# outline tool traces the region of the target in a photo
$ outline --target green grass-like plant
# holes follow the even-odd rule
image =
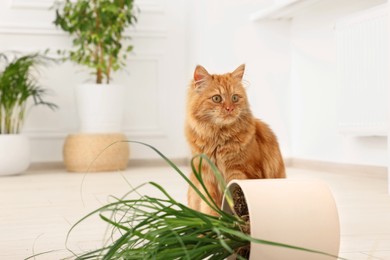
[[[50,59],[43,54],[37,53],[20,56],[15,56],[12,60],[5,53],[0,53],[0,134],[14,134],[19,133],[23,124],[25,117],[29,99],[33,99],[34,105],[45,105],[52,109],[58,108],[55,104],[44,100],[44,96],[47,94],[47,90],[40,85],[36,77],[38,73],[38,67],[47,65]]]
[[[211,166],[225,193],[229,205],[233,209],[233,199],[216,166],[204,155],[194,157],[191,164],[192,170],[203,187],[203,191],[199,190],[177,166],[158,150],[150,145],[141,143],[151,148],[157,153],[191,186],[192,186],[203,200],[218,213],[218,217],[207,215],[189,208],[171,197],[165,189],[158,184],[153,182],[146,183],[132,190],[122,198],[114,198],[114,202],[107,204],[92,212],[77,222],[70,230],[67,236],[67,244],[73,230],[88,218],[97,214],[101,220],[107,223],[110,228],[109,232],[110,236],[105,245],[98,249],[82,254],[73,253],[76,259],[159,259],[163,260],[170,259],[186,259],[190,260],[213,259],[223,259],[234,254],[238,259],[246,259],[235,253],[242,248],[249,246],[251,242],[305,251],[329,256],[334,258],[338,257],[326,253],[271,241],[254,238],[244,232],[247,223],[236,214],[231,215],[223,211],[215,203],[206,189],[202,179],[201,166],[202,162],[206,162]],[[139,194],[139,188],[146,185],[150,185],[162,193],[162,197],[154,197]],[[130,199],[129,195],[134,193],[140,196],[136,199]],[[198,165],[194,165],[195,159],[199,161]]]

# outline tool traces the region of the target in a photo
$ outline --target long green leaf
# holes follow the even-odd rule
[[[136,199],[116,198],[114,202],[105,205],[87,215],[73,225],[67,235],[67,242],[72,231],[86,219],[96,214],[112,228],[110,242],[99,249],[77,256],[78,259],[188,259],[194,260],[209,259],[224,259],[240,248],[255,243],[297,250],[334,257],[338,257],[327,253],[292,245],[254,238],[239,229],[243,222],[238,216],[221,212],[221,217],[211,216],[194,210],[178,202],[161,186],[153,181],[130,190],[126,195],[137,194],[141,197]],[[203,194],[196,187],[177,166],[153,146],[139,142],[131,142],[145,145],[154,150],[200,194]],[[160,198],[142,195],[138,190],[145,185],[149,185],[162,193]],[[217,169],[212,166],[212,162],[203,155],[199,155],[200,160],[208,163],[213,171]],[[195,174],[199,174],[199,180],[203,183],[201,171],[194,170]],[[243,257],[237,255],[237,259],[244,259]]]

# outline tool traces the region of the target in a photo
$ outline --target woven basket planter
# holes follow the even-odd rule
[[[125,135],[120,133],[106,134],[86,134],[74,134],[68,135],[64,143],[63,154],[64,162],[67,170],[71,172],[91,172],[114,171],[123,170],[127,168],[130,154],[129,144],[125,142],[127,139]]]

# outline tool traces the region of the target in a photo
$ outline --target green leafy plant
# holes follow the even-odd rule
[[[36,77],[38,72],[38,67],[46,65],[50,59],[43,54],[37,53],[25,55],[18,57],[16,56],[10,61],[9,55],[2,53],[0,55],[0,134],[12,134],[19,133],[24,121],[29,99],[33,99],[34,105],[45,105],[52,109],[58,108],[54,103],[44,101],[43,97],[47,94],[47,90],[40,86]]]
[[[96,74],[96,83],[100,85],[104,81],[108,84],[111,78],[111,72],[122,68],[125,64],[126,54],[134,49],[132,45],[124,45],[126,38],[125,29],[137,22],[136,9],[132,0],[78,0],[76,1],[68,0],[55,3],[56,13],[54,24],[59,27],[64,31],[70,34],[73,40],[73,50],[64,53],[68,59],[92,70],[92,74]]]
[[[245,232],[248,224],[235,213],[231,215],[221,210],[211,197],[204,185],[201,172],[201,166],[203,161],[209,164],[215,173],[218,180],[225,193],[229,205],[233,209],[234,200],[216,167],[205,155],[200,155],[193,158],[192,163],[192,169],[203,187],[203,191],[198,190],[194,185],[180,169],[164,155],[155,148],[147,144],[142,144],[149,147],[158,153],[189,185],[193,187],[202,199],[218,213],[218,217],[207,215],[189,208],[171,197],[163,187],[153,182],[146,183],[132,190],[122,198],[114,198],[114,202],[107,204],[85,216],[72,227],[67,236],[67,244],[74,229],[88,218],[96,214],[110,226],[109,237],[106,244],[100,248],[80,255],[74,253],[75,259],[186,259],[190,260],[205,259],[224,259],[233,254],[239,259],[246,259],[247,255],[241,255],[240,251],[249,246],[251,242],[299,250],[326,255],[337,258],[326,253],[285,244],[253,238]],[[153,197],[139,193],[139,188],[145,185],[151,185],[162,193],[162,197]],[[130,194],[138,194],[140,198],[132,199],[128,198]]]

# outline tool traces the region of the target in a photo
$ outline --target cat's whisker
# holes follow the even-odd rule
[[[251,86],[250,82],[247,80],[243,79],[242,82],[243,87],[247,89]]]

